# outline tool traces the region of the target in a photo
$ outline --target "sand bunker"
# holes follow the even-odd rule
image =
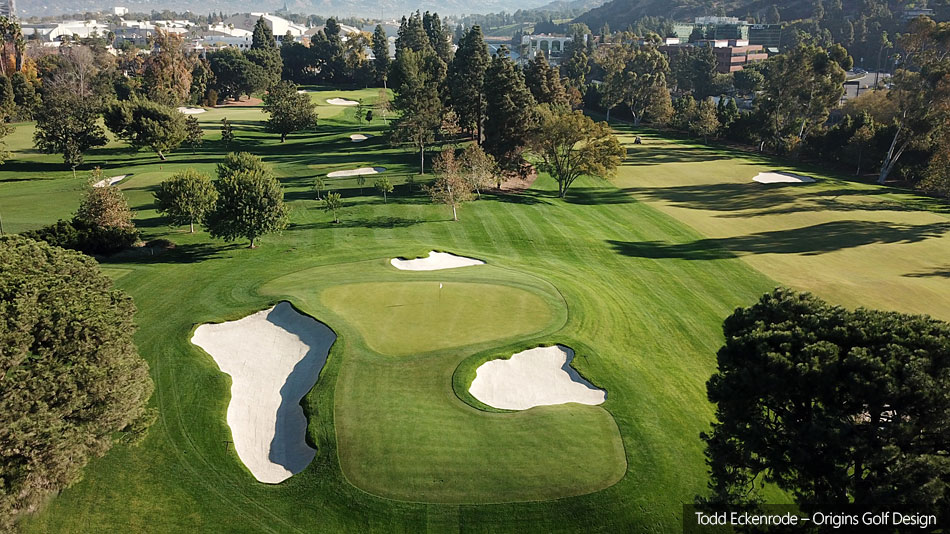
[[[124,179],[128,175],[120,175],[104,179],[97,182],[93,184],[93,187],[108,187],[113,185],[119,182]]]
[[[288,302],[281,302],[274,307],[235,321],[218,324],[203,324],[196,329],[192,341],[211,355],[221,370],[232,377],[231,398],[227,412],[227,422],[231,429],[235,451],[257,480],[267,483],[278,483],[303,470],[313,459],[316,452],[305,443],[307,422],[299,401],[315,384],[336,336],[328,326],[297,312]]]
[[[353,142],[361,142],[365,141],[370,138],[374,136],[371,135],[361,134],[354,134],[350,136],[350,138]]]
[[[207,111],[201,108],[187,107],[177,107],[177,111],[187,115],[192,115],[204,113]]]
[[[341,98],[335,98],[331,99],[327,99],[326,101],[328,104],[340,106],[358,106],[359,102]]]
[[[572,402],[591,405],[601,405],[606,399],[606,392],[595,387],[579,375],[570,364],[575,352],[562,344],[548,347],[539,347],[514,354],[510,359],[488,361],[477,368],[475,378],[470,387],[471,394],[480,401],[495,408],[515,410],[523,410],[537,406],[559,404]]]
[[[768,172],[764,173],[760,173],[752,179],[757,182],[769,184],[774,183],[804,183],[815,182],[815,179],[809,177],[786,172]]]
[[[384,172],[387,169],[383,167],[366,167],[352,170],[337,171],[331,172],[326,175],[329,177],[342,177],[377,174]]]
[[[427,257],[405,260],[407,259],[395,258],[391,260],[391,264],[396,268],[401,270],[416,271],[427,271],[456,268],[470,266],[481,265],[485,263],[484,261],[472,258],[464,257],[442,252],[430,251]]]

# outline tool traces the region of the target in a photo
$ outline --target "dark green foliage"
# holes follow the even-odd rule
[[[186,140],[192,149],[192,153],[194,154],[197,147],[201,146],[203,142],[203,131],[197,118],[192,115],[188,115],[185,120],[186,136]]]
[[[188,224],[192,233],[194,232],[194,223],[203,219],[206,214],[213,208],[217,197],[217,192],[208,176],[189,168],[160,183],[154,194],[158,211],[172,219],[173,223],[181,225]]]
[[[255,50],[268,49],[276,49],[277,46],[271,30],[268,26],[263,16],[261,16],[256,22],[252,34],[252,40],[251,49]]]
[[[232,123],[225,117],[221,121],[221,140],[227,148],[230,144],[234,142],[235,136]]]
[[[192,71],[192,80],[190,88],[190,102],[199,105],[214,106],[217,102],[217,93],[213,97],[209,94],[213,89],[215,79],[209,63],[206,59],[198,58],[194,63]]]
[[[699,499],[709,505],[753,505],[762,499],[753,487],[756,479],[772,482],[789,493],[806,513],[818,506],[855,504],[873,510],[890,510],[903,507],[921,514],[938,514],[938,523],[946,522],[950,504],[950,463],[947,457],[950,423],[950,325],[927,317],[863,309],[851,311],[828,304],[813,296],[779,288],[748,308],[740,308],[724,322],[725,345],[718,351],[718,371],[708,382],[708,396],[718,406],[712,432],[702,434],[711,475],[711,497]]]
[[[747,67],[735,73],[734,74],[734,87],[740,94],[747,95],[759,90],[764,81],[764,77],[759,68]]]
[[[15,110],[14,89],[10,78],[1,74],[0,75],[0,119],[9,121],[13,117]]]
[[[105,133],[98,123],[99,109],[93,99],[82,97],[65,84],[53,84],[44,91],[42,105],[36,114],[36,130],[34,137],[36,149],[48,154],[62,154],[64,163],[73,169],[82,164],[84,155],[90,148],[106,144],[107,140]]]
[[[225,48],[208,54],[209,65],[214,77],[214,82],[212,86],[218,93],[221,99],[230,98],[238,98],[266,88],[271,80],[271,74],[259,65],[251,61],[241,52],[234,48]]]
[[[372,48],[374,56],[373,65],[373,71],[376,83],[385,87],[391,62],[389,51],[388,39],[385,31],[381,25],[377,25],[372,38]]]
[[[78,480],[87,461],[110,450],[118,432],[144,429],[151,420],[145,406],[153,387],[145,361],[139,356],[133,341],[135,308],[129,296],[113,288],[112,281],[101,273],[93,259],[20,236],[0,237],[0,345],[0,473],[0,529],[7,530],[21,516],[36,509],[45,500]]]
[[[317,125],[316,105],[307,93],[297,93],[297,86],[291,81],[282,81],[271,87],[270,91],[264,97],[263,108],[270,116],[266,124],[267,130],[281,135],[281,142],[285,141],[288,134],[313,128]]]
[[[308,83],[313,77],[313,69],[315,65],[316,59],[313,52],[317,49],[316,44],[311,48],[297,42],[284,40],[280,48],[280,52],[282,67],[282,78],[297,83]]]
[[[586,85],[587,81],[587,77],[591,70],[588,51],[585,42],[585,37],[590,38],[593,37],[581,31],[575,31],[572,36],[572,41],[565,46],[565,56],[562,66],[562,70],[569,85],[582,91]]]
[[[239,238],[245,238],[250,241],[249,248],[255,248],[256,239],[266,234],[280,231],[287,226],[288,213],[283,201],[283,189],[277,180],[258,157],[247,153],[231,153],[226,156],[225,162],[218,165],[218,180],[214,182],[218,197],[213,210],[207,215],[206,224],[212,237],[222,238],[226,241],[232,241]]]
[[[507,55],[507,50],[494,56],[486,73],[486,118],[484,130],[484,150],[497,160],[501,166],[510,168],[520,162],[520,153],[528,141],[532,129],[536,123],[536,101],[526,86],[524,76]]]
[[[40,97],[31,81],[22,73],[17,72],[11,75],[11,83],[13,88],[14,100],[16,106],[15,113],[15,117],[20,120],[31,120],[42,102]]]
[[[423,14],[422,21],[423,28],[431,46],[441,60],[447,64],[451,62],[452,58],[452,53],[451,38],[446,30],[443,26],[438,13],[429,13],[428,11]]]
[[[265,82],[259,89],[268,89],[273,85],[280,81],[283,69],[282,58],[280,50],[275,47],[269,48],[251,49],[246,52],[245,57],[252,63],[258,66],[264,74]]]
[[[434,142],[442,124],[443,105],[439,93],[439,85],[445,74],[445,65],[427,45],[419,52],[407,49],[398,54],[393,67],[393,79],[399,80],[393,105],[395,109],[401,112],[400,118],[392,124],[391,132],[393,141],[397,143],[408,143],[417,148],[420,154],[420,173],[424,173],[424,157],[425,147]]]
[[[671,54],[669,62],[672,80],[679,91],[691,92],[696,100],[701,100],[716,93],[714,89],[717,63],[712,48],[705,47],[691,47],[679,49],[676,53]]]
[[[167,159],[164,152],[178,148],[188,136],[184,115],[171,107],[147,100],[135,100],[126,102],[114,102],[106,107],[103,115],[106,126],[118,137],[129,142],[133,149],[150,148],[163,160]]]
[[[524,70],[525,82],[538,104],[569,105],[569,99],[560,78],[558,69],[551,67],[543,54],[538,54],[535,58]]]
[[[75,218],[69,221],[60,221],[42,228],[24,233],[24,236],[39,241],[44,241],[52,245],[67,249],[74,250],[90,255],[110,255],[128,248],[135,244],[139,239],[139,232],[134,228],[127,228],[111,226],[104,227],[90,224]]]
[[[481,142],[481,134],[486,105],[485,92],[485,74],[490,62],[488,51],[480,27],[476,25],[464,35],[458,46],[455,56],[449,68],[447,82],[450,90],[452,106],[456,113],[459,125],[463,130],[475,136],[477,142]]]

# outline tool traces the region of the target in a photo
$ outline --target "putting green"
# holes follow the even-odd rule
[[[368,347],[379,353],[394,356],[403,356],[474,344],[499,339],[506,339],[539,331],[555,318],[551,308],[542,298],[526,290],[504,285],[451,281],[409,281],[405,282],[378,282],[347,284],[328,288],[321,295],[322,303],[357,329]]]
[[[334,397],[334,417],[340,464],[347,481],[367,492],[392,499],[432,503],[471,503],[531,501],[587,494],[613,485],[623,477],[627,464],[620,432],[611,414],[602,407],[575,404],[541,407],[521,412],[502,413],[481,411],[460,400],[453,389],[453,374],[461,362],[477,354],[511,354],[510,344],[546,340],[564,325],[567,310],[556,288],[534,276],[489,265],[476,270],[429,273],[395,272],[381,261],[365,261],[342,265],[312,268],[273,280],[262,289],[265,294],[287,296],[305,310],[326,321],[341,336],[332,358],[342,355]],[[321,422],[311,418],[311,427]]]

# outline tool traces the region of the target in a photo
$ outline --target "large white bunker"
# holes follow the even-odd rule
[[[571,402],[592,405],[602,404],[606,399],[606,391],[595,387],[581,376],[570,364],[574,357],[574,350],[561,344],[526,350],[515,354],[509,359],[497,359],[486,362],[479,366],[469,390],[474,397],[485,404],[499,409],[524,410],[537,406],[562,404]]]
[[[456,268],[470,266],[481,265],[486,262],[473,258],[458,256],[448,253],[442,252],[430,251],[425,258],[406,259],[396,258],[391,259],[391,264],[396,268],[401,270],[416,271],[429,271]]]
[[[808,183],[815,182],[815,179],[810,177],[787,172],[764,172],[757,175],[752,179],[756,182],[767,184],[778,183]]]
[[[336,336],[330,328],[308,316],[298,313],[287,301],[239,320],[216,324],[202,324],[195,331],[191,341],[206,351],[215,361],[221,370],[232,377],[231,398],[227,412],[227,422],[231,429],[235,451],[257,480],[266,483],[278,483],[303,470],[313,459],[315,452],[305,441],[307,421],[300,404],[302,398],[315,384]]]

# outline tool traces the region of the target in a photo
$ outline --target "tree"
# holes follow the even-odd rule
[[[603,82],[600,86],[601,104],[606,110],[606,119],[609,124],[611,110],[623,102],[625,94],[624,79],[624,70],[628,60],[629,48],[618,43],[598,48],[595,54],[595,62],[604,71]]]
[[[326,183],[323,178],[318,176],[314,180],[313,189],[316,193],[316,199],[320,201],[323,190],[326,190]]]
[[[451,103],[458,119],[459,126],[474,137],[477,143],[482,143],[482,129],[484,120],[486,103],[485,94],[485,76],[490,60],[487,47],[479,25],[474,25],[458,44],[458,49],[449,68],[447,80],[451,96]]]
[[[562,106],[571,106],[567,91],[561,81],[559,71],[550,66],[544,54],[539,53],[531,63],[524,70],[525,83],[538,104],[548,104]]]
[[[4,121],[8,121],[13,117],[15,110],[15,99],[13,85],[10,78],[1,74],[0,75],[0,117],[2,117]]]
[[[194,221],[200,221],[213,209],[217,196],[217,192],[209,176],[189,168],[176,174],[169,179],[160,183],[154,194],[158,212],[170,217],[173,223],[180,225],[189,224],[190,232],[194,233]]]
[[[271,87],[264,99],[263,111],[271,115],[266,124],[267,131],[280,134],[282,144],[286,139],[288,134],[313,128],[317,123],[316,105],[307,93],[298,93],[296,84],[289,81],[282,81]]]
[[[203,144],[203,131],[197,118],[193,115],[188,115],[185,120],[186,140],[192,149],[192,153],[195,154],[195,149]]]
[[[762,85],[764,81],[764,76],[758,69],[747,66],[741,70],[734,73],[733,83],[736,90],[743,95],[750,95],[755,93]]]
[[[717,509],[723,506],[756,506],[761,499],[756,487],[767,481],[792,496],[803,513],[811,513],[819,507],[854,506],[871,512],[907,508],[921,514],[944,514],[949,507],[947,487],[950,465],[946,460],[946,444],[950,438],[950,404],[946,393],[950,388],[950,325],[927,317],[864,309],[851,311],[828,304],[811,295],[778,288],[748,308],[739,308],[724,322],[725,345],[718,351],[718,370],[707,383],[708,399],[717,405],[715,421],[710,432],[702,434],[711,477],[711,495],[698,500]]]
[[[277,50],[277,45],[270,28],[262,15],[256,22],[252,34],[252,38],[251,49],[270,49]]]
[[[152,101],[172,106],[176,106],[188,100],[191,93],[192,75],[194,67],[194,61],[186,55],[183,46],[185,41],[181,35],[157,29],[153,37],[154,50],[145,61],[143,81],[147,96]]]
[[[74,218],[85,225],[102,228],[116,228],[124,230],[134,230],[135,226],[132,220],[134,216],[123,193],[116,187],[97,187],[93,185],[103,180],[103,172],[97,167],[90,172],[90,178]]]
[[[451,39],[447,31],[443,26],[438,13],[429,13],[427,10],[422,17],[422,25],[431,47],[444,64],[449,64],[452,60],[452,50]]]
[[[605,122],[596,123],[579,110],[567,111],[542,108],[540,124],[532,139],[532,150],[542,161],[538,168],[549,173],[558,183],[558,196],[564,199],[569,188],[581,175],[604,177],[615,170],[625,155],[625,150]]]
[[[374,104],[374,109],[376,110],[376,114],[380,116],[385,122],[392,110],[392,104],[388,90],[381,87],[377,94],[377,98]]]
[[[562,69],[570,86],[582,90],[586,86],[587,76],[591,70],[588,52],[586,43],[589,31],[584,31],[579,28],[572,35],[572,39],[565,47],[563,64]]]
[[[388,39],[382,25],[377,25],[372,38],[372,50],[374,55],[373,66],[373,71],[377,84],[381,84],[384,89],[386,87],[391,60],[389,53],[389,48]]]
[[[761,134],[763,141],[787,153],[791,151],[814,130],[821,128],[827,120],[831,109],[835,107],[844,93],[845,72],[851,65],[851,59],[839,44],[827,49],[818,46],[803,44],[788,52],[771,58],[762,66],[765,76],[762,96],[756,100],[756,109],[762,125]]]
[[[507,50],[503,50],[494,56],[486,74],[486,117],[484,131],[484,150],[490,154],[503,166],[512,166],[520,160],[521,151],[527,143],[532,129],[536,123],[536,103],[525,83],[524,76],[507,55]]]
[[[36,91],[35,85],[21,72],[16,72],[11,75],[11,80],[14,96],[14,102],[16,106],[16,118],[23,120],[32,120],[42,103],[40,96]]]
[[[251,61],[238,49],[228,47],[207,54],[214,81],[213,88],[222,100],[229,98],[239,98],[244,95],[265,89],[271,82],[270,74],[257,64]]]
[[[363,121],[366,117],[367,113],[371,110],[364,104],[363,99],[359,99],[355,111],[355,118],[357,119],[360,132],[362,129],[362,125]]]
[[[887,95],[897,102],[897,115],[893,138],[882,164],[878,182],[883,184],[907,149],[916,146],[929,146],[947,126],[947,118],[950,114],[950,75],[946,63],[950,55],[950,22],[937,23],[927,17],[918,17],[909,24],[907,33],[901,36],[900,43],[906,54],[903,68],[898,69],[892,79],[893,86]]]
[[[34,139],[36,148],[45,154],[62,154],[64,163],[73,170],[74,177],[76,168],[82,164],[85,152],[93,147],[106,145],[107,137],[98,122],[99,108],[93,99],[83,97],[64,83],[53,83],[45,88],[43,102],[36,115],[36,128]]]
[[[188,134],[183,114],[172,108],[152,101],[136,99],[132,101],[114,102],[106,107],[103,116],[106,125],[116,136],[129,142],[133,149],[149,148],[155,152],[162,161],[167,160],[165,153],[179,147],[185,140]]]
[[[133,339],[135,309],[130,296],[114,288],[111,280],[100,272],[97,262],[90,257],[19,236],[0,237],[0,316],[5,317],[0,330],[0,377],[5,385],[0,402],[0,530],[10,530],[17,518],[35,510],[48,498],[79,480],[87,461],[106,453],[117,439],[138,440],[153,419],[146,405],[153,388],[146,363],[137,353]]]
[[[325,211],[332,212],[335,224],[340,222],[338,212],[344,205],[341,194],[337,192],[329,192],[324,200]]]
[[[672,118],[672,125],[675,129],[686,132],[690,130],[690,125],[694,122],[698,111],[695,99],[690,94],[677,99],[672,103],[674,111]]]
[[[498,166],[494,159],[483,150],[480,146],[473,144],[466,147],[458,159],[459,166],[461,170],[462,177],[467,181],[476,194],[480,200],[480,190],[498,184],[500,175]]]
[[[360,189],[360,195],[362,195],[363,189],[364,186],[366,182],[366,176],[361,174],[356,176],[356,183]]]
[[[198,58],[194,62],[191,73],[190,102],[199,105],[213,106],[217,104],[217,97],[211,98],[214,84],[214,76],[209,63],[206,59]]]
[[[630,55],[624,70],[624,81],[623,85],[626,89],[624,100],[629,107],[634,119],[634,124],[638,126],[651,107],[661,106],[665,108],[669,101],[669,93],[667,89],[666,77],[669,72],[668,60],[655,46],[642,46],[635,49]]]
[[[221,139],[225,146],[225,147],[229,147],[231,143],[233,143],[235,139],[235,136],[231,122],[225,117],[221,121]]]
[[[281,185],[258,157],[247,153],[228,153],[224,162],[218,165],[218,180],[213,183],[218,194],[214,208],[207,215],[206,222],[210,235],[230,242],[238,238],[245,238],[249,240],[249,248],[256,248],[255,241],[261,236],[283,230],[288,225],[288,212],[283,200],[284,194]]]
[[[708,143],[708,137],[715,134],[719,130],[720,124],[717,114],[716,105],[710,96],[699,103],[694,119],[690,124],[690,129],[694,134],[703,138],[704,143]]]
[[[455,156],[455,148],[448,148],[442,150],[432,166],[437,176],[435,182],[427,188],[428,193],[433,202],[444,204],[452,208],[453,216],[453,221],[458,221],[457,209],[461,203],[469,201],[473,198],[472,184],[462,176],[460,165]]]
[[[387,177],[383,177],[378,179],[374,182],[374,186],[384,197],[384,203],[388,202],[387,195],[393,192],[394,188],[390,181]]]
[[[398,55],[393,69],[400,84],[396,92],[394,107],[401,112],[401,116],[392,125],[392,138],[394,142],[406,142],[419,149],[420,161],[420,174],[424,174],[424,156],[426,146],[434,142],[442,123],[443,105],[439,93],[439,84],[444,75],[444,65],[429,47],[419,52],[407,50]]]

